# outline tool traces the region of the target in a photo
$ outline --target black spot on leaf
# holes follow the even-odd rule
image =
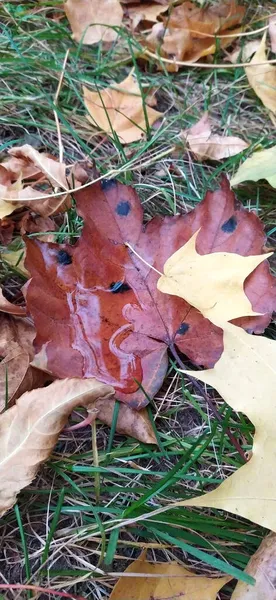
[[[115,294],[119,293],[123,293],[130,290],[131,289],[129,285],[126,283],[119,281],[117,282],[112,282],[110,285],[110,290]]]
[[[226,233],[231,233],[236,230],[237,224],[237,219],[235,215],[233,215],[226,221],[225,221],[221,227],[222,231]]]
[[[127,216],[129,213],[131,209],[131,206],[129,202],[127,201],[122,201],[120,202],[119,202],[116,208],[116,213],[120,216]]]
[[[116,187],[117,183],[115,179],[103,179],[101,182],[101,187],[103,191],[108,191],[108,190],[113,188]]]
[[[70,265],[72,262],[72,258],[68,252],[64,250],[59,250],[57,254],[57,262],[62,265]]]
[[[180,335],[184,335],[189,329],[189,325],[188,324],[184,322],[185,323],[182,323],[176,333]]]

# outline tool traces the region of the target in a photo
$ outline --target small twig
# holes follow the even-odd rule
[[[127,242],[125,242],[124,245],[128,247],[131,251],[132,252],[145,264],[151,269],[153,270],[161,276],[164,274],[159,271],[153,266],[149,263],[135,251],[133,247]]]
[[[225,63],[212,63],[212,64],[197,62],[186,61],[182,61],[171,59],[167,59],[148,50],[144,50],[143,53],[145,55],[158,60],[167,64],[170,64],[178,66],[182,66],[195,67],[209,69],[233,68],[242,67],[250,68],[251,67],[271,65],[276,64],[276,59],[269,60],[256,63],[249,62],[235,63],[231,64]]]
[[[55,108],[57,105],[58,99],[62,85],[66,66],[70,49],[69,47],[66,52],[62,67],[62,69],[59,80],[58,85],[54,99],[54,103],[53,101]],[[54,108],[54,114],[57,130],[58,141],[59,149],[59,162],[62,163],[63,161],[64,147],[62,142],[61,131],[59,120],[58,117],[57,112]]]
[[[187,378],[193,385],[199,393],[204,399],[219,422],[223,424],[223,419],[221,415],[208,394],[204,390],[203,386],[193,377],[187,374],[185,364],[183,363],[176,350],[174,344],[170,344],[169,348],[172,354],[180,368],[185,371],[185,374]],[[241,457],[246,464],[247,460],[246,455],[238,442],[234,436],[231,432],[229,428],[225,428],[225,432]]]

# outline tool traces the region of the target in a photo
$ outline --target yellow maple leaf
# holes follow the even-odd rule
[[[228,321],[243,316],[252,316],[258,314],[253,312],[251,304],[244,292],[243,285],[246,278],[252,271],[272,253],[256,256],[243,256],[233,253],[219,252],[203,255],[199,255],[196,250],[196,240],[199,232],[196,232],[185,245],[174,253],[166,262],[164,266],[164,273],[158,281],[157,286],[160,291],[184,298],[188,303],[195,307],[207,318],[215,324],[222,321]]]
[[[264,63],[267,59],[266,52],[266,31],[254,56],[250,62],[250,66],[246,67],[245,69],[250,86],[252,87],[256,94],[267,108],[274,113],[276,112],[276,67],[270,64],[259,64]]]

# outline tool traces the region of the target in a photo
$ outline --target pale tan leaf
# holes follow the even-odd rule
[[[251,304],[244,292],[243,286],[246,278],[252,271],[272,253],[256,256],[242,256],[234,253],[218,252],[203,255],[199,255],[196,250],[196,239],[199,232],[196,232],[185,245],[174,253],[166,262],[164,266],[164,274],[158,280],[157,287],[160,291],[178,296],[184,299],[199,310],[204,316],[214,323],[231,320],[243,316],[254,316]]]
[[[271,48],[272,52],[276,53],[276,16],[274,13],[269,19],[269,33],[271,45]]]
[[[260,179],[266,179],[272,187],[276,188],[276,146],[273,147],[253,153],[251,157],[246,159],[239,168],[235,175],[231,180],[231,186],[234,186],[246,180],[257,181]]]
[[[250,85],[266,107],[267,108],[274,113],[276,112],[276,66],[269,64],[258,64],[267,61],[266,50],[266,32],[261,41],[258,49],[254,55],[250,63],[251,66],[245,68],[248,79]]]
[[[69,415],[75,407],[81,405],[87,407],[97,398],[112,395],[114,391],[112,387],[101,383],[94,379],[78,379],[74,378],[52,383],[48,387],[26,393],[18,399],[16,405],[9,409],[0,416],[0,514],[2,515],[16,502],[16,498],[21,489],[30,484],[37,472],[40,464],[49,457],[57,441],[60,432],[64,426]]]
[[[231,62],[232,63],[234,64],[238,62],[246,62],[258,49],[261,42],[261,40],[255,39],[257,40],[252,40],[243,45],[243,46],[236,49],[234,51],[227,55]]]
[[[276,600],[276,590],[275,586],[276,570],[276,535],[271,533],[265,537],[257,551],[251,558],[246,568],[246,572],[250,575],[253,576],[256,581],[254,586],[239,581],[231,597],[231,600]]]
[[[156,444],[157,442],[148,414],[147,410],[143,409],[139,411],[133,409],[127,405],[120,403],[116,429],[117,433],[130,436],[144,443]],[[97,418],[104,423],[111,427],[115,403],[115,399],[103,399],[101,398],[96,400],[95,407],[97,411]]]
[[[112,27],[118,27],[122,24],[123,11],[121,6],[119,0],[67,0],[64,5],[64,9],[72,30],[74,40],[86,44],[95,44],[102,40],[104,42],[111,42],[115,40],[118,34]]]
[[[83,86],[84,102],[89,114],[88,119],[92,124],[114,139],[114,131],[124,145],[140,139],[146,132],[146,125],[140,88],[131,72],[127,78],[120,83],[113,87],[106,88],[100,92],[93,92]],[[147,115],[150,126],[158,119],[164,115],[147,105]]]
[[[146,560],[146,553],[143,551],[139,558],[130,564],[124,572],[130,574],[118,580],[108,600],[122,600],[126,598],[129,600],[198,600],[216,600],[218,593],[222,587],[231,580],[232,577],[210,578],[196,574],[180,565],[176,562],[158,563],[151,563]],[[128,576],[133,573],[133,577]]]
[[[206,159],[219,160],[233,156],[241,152],[248,147],[248,143],[236,136],[222,136],[211,133],[211,125],[208,117],[208,113],[205,113],[201,119],[193,126],[185,132],[182,132],[182,136],[186,141],[190,149],[197,159],[202,160]]]

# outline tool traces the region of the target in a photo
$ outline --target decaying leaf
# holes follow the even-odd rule
[[[231,186],[234,186],[240,183],[248,180],[257,181],[260,179],[266,179],[272,187],[276,188],[276,146],[271,147],[271,148],[256,152],[249,158],[246,159],[239,168],[237,172],[231,180]]]
[[[222,587],[231,580],[231,577],[211,578],[197,575],[175,562],[159,563],[151,563],[146,560],[146,552],[142,552],[139,558],[130,564],[124,572],[130,574],[126,577],[121,577],[115,586],[110,596],[109,600],[139,600],[158,600],[204,600],[216,600],[218,593]],[[128,576],[133,573],[133,577]]]
[[[123,13],[119,0],[67,0],[64,5],[64,9],[72,30],[74,40],[86,44],[95,44],[102,40],[104,42],[111,42],[115,40],[118,34],[116,28],[120,26],[122,21]]]
[[[144,443],[151,444],[156,444],[157,442],[148,414],[147,410],[145,409],[140,410],[139,412],[126,405],[120,404],[116,427],[116,432],[119,434],[130,436]],[[95,405],[91,405],[90,410],[96,409],[97,413],[97,418],[103,423],[109,426],[112,424],[115,401],[113,398],[100,398],[96,400]]]
[[[257,315],[252,309],[251,302],[244,292],[244,282],[251,272],[268,257],[274,252],[258,256],[242,256],[238,254],[225,252],[215,252],[211,254],[201,255],[196,252],[196,241],[199,233],[197,231],[185,245],[174,253],[164,264],[164,273],[157,282],[158,289],[162,292],[175,295],[183,298],[196,308],[208,319],[215,324],[219,324],[224,320],[229,321],[241,317]],[[203,273],[208,275],[203,278]]]
[[[239,581],[230,600],[276,600],[275,578],[276,576],[276,535],[271,533],[265,537],[257,551],[251,558],[246,568],[246,572],[255,578],[256,582],[254,586]]]
[[[118,399],[137,407],[147,405],[147,398],[136,382],[141,382],[148,396],[153,396],[161,386],[167,367],[167,346],[175,345],[195,363],[209,367],[217,361],[222,351],[222,332],[183,299],[161,293],[157,288],[158,273],[149,264],[160,272],[168,258],[181,247],[201,228],[197,238],[197,251],[202,254],[217,252],[236,252],[243,256],[261,254],[265,241],[262,224],[255,214],[244,209],[236,200],[227,180],[223,180],[221,188],[215,192],[208,192],[204,200],[189,214],[172,217],[156,217],[144,226],[141,204],[134,190],[113,180],[107,180],[76,193],[77,209],[85,224],[80,240],[73,246],[41,243],[35,239],[28,239],[26,265],[32,277],[28,283],[26,301],[37,331],[35,365],[59,377],[72,376],[96,377],[115,386]],[[269,322],[275,305],[275,284],[265,261],[245,280],[245,291],[255,311],[263,315],[244,318],[238,322],[249,331],[262,332]],[[130,244],[139,256],[126,247],[126,243]],[[147,261],[147,266],[139,257]]]
[[[202,160],[206,159],[219,160],[233,156],[248,148],[248,143],[236,136],[223,136],[215,134],[212,134],[208,113],[205,113],[201,119],[193,126],[185,132],[182,132],[182,137],[187,143],[190,149],[197,159]]]
[[[231,30],[231,33],[237,33],[241,30],[233,30],[232,28],[240,24],[245,13],[245,8],[239,5],[234,0],[217,4],[212,4],[205,7],[201,8],[191,2],[185,2],[172,8],[168,17],[163,17],[163,22],[154,25],[151,32],[146,39],[146,44],[150,49],[155,51],[162,56],[179,61],[194,62],[201,58],[215,53],[217,46],[217,38],[219,38],[219,34],[225,34]],[[220,43],[220,47],[225,47],[233,42],[233,37],[229,38],[221,38]],[[176,64],[166,65],[167,70],[177,71],[179,67]]]
[[[81,405],[87,407],[97,398],[111,396],[114,391],[111,387],[103,384],[94,379],[67,379],[63,381],[57,381],[44,388],[27,392],[17,400],[16,405],[9,409],[0,416],[0,514],[2,515],[16,502],[16,498],[21,489],[29,485],[35,476],[40,464],[48,458],[69,415],[75,407]]]
[[[140,87],[131,72],[125,80],[113,87],[105,88],[104,90],[93,92],[83,86],[84,102],[89,114],[88,120],[94,125],[114,139],[114,135],[117,135],[122,144],[127,144],[140,139],[146,132],[146,123]],[[146,107],[148,123],[152,125],[155,121],[164,115],[157,111],[150,106]]]
[[[227,54],[227,56],[233,64],[237,63],[238,62],[247,62],[250,57],[258,50],[261,40],[255,39],[257,40],[252,40],[246,43],[241,47],[236,48],[234,51],[229,54]]]
[[[267,61],[266,50],[266,32],[265,32],[258,49],[254,55],[250,63],[251,66],[245,68],[248,80],[250,85],[266,107],[267,108],[274,113],[276,112],[276,66],[269,64],[258,64]]]

